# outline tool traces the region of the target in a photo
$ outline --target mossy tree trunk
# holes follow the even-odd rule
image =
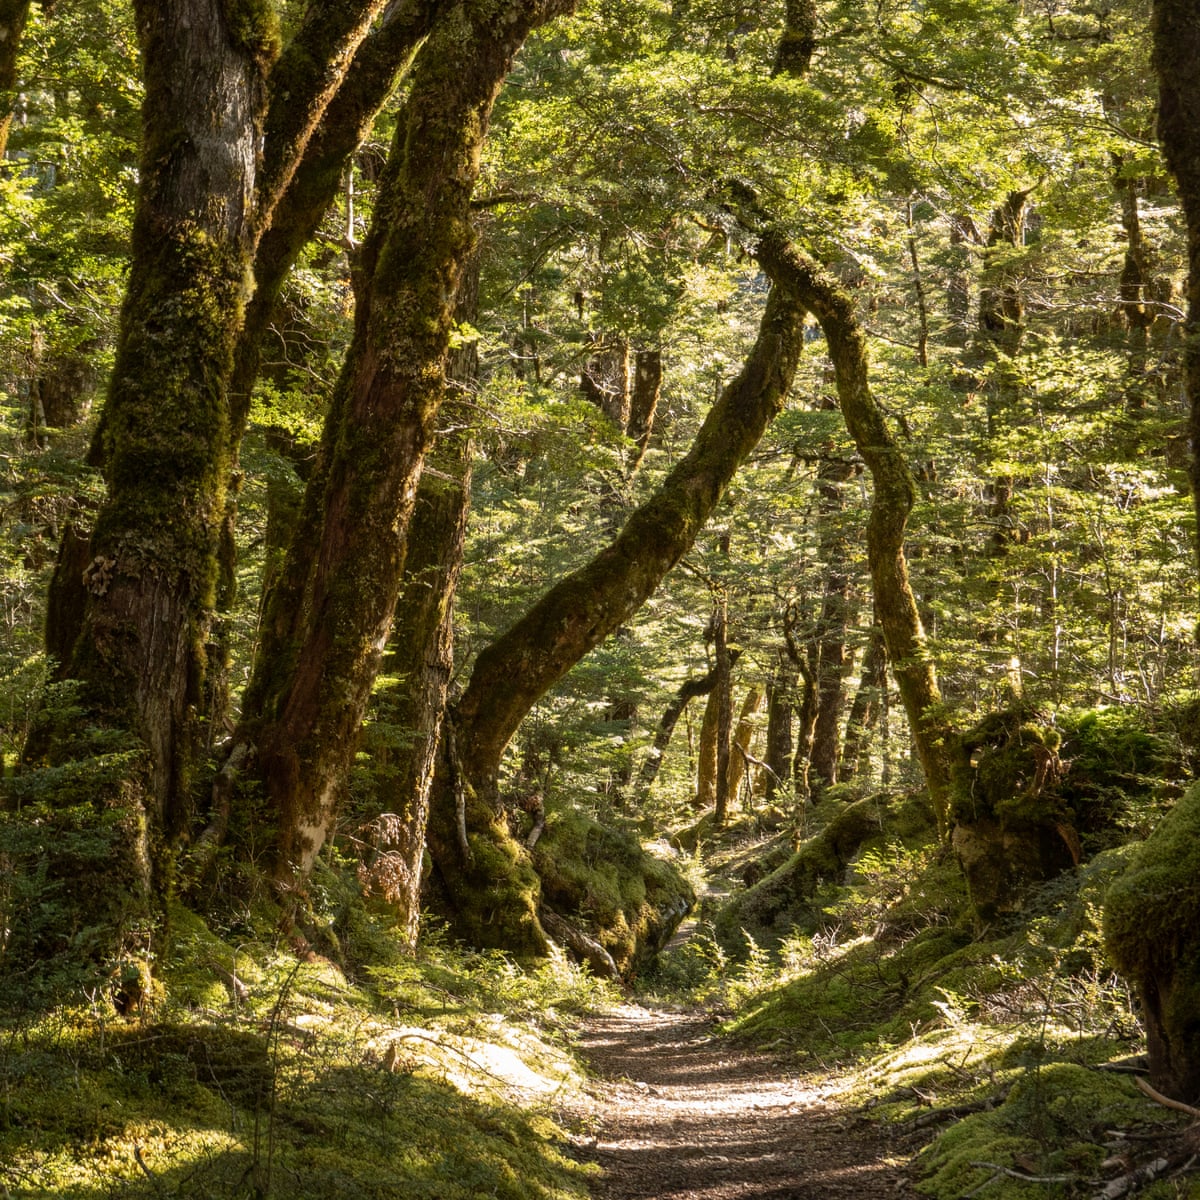
[[[231,381],[257,254],[320,121],[385,0],[357,0],[308,7],[287,46],[281,46],[274,5],[211,0],[140,0],[134,5],[145,80],[140,170],[127,289],[121,315],[115,364],[90,459],[103,470],[108,492],[97,514],[83,570],[57,571],[50,607],[66,624],[48,631],[47,643],[69,652],[63,676],[77,684],[82,718],[56,724],[52,710],[30,741],[31,766],[76,759],[98,779],[88,798],[102,823],[122,831],[101,868],[115,892],[127,892],[134,923],[150,928],[149,912],[173,871],[174,846],[195,823],[196,786],[213,717],[222,711],[219,653],[212,641],[231,479],[242,424],[231,400]],[[116,922],[95,934],[97,958],[123,952],[129,941]],[[66,858],[74,899],[87,906],[92,890]],[[54,805],[77,804],[75,789],[49,786]],[[80,557],[76,538],[69,548],[72,561]]]
[[[870,390],[866,337],[849,298],[834,279],[774,229],[762,236],[758,253],[764,268],[820,321],[835,368],[839,400],[847,427],[872,476],[874,488],[867,528],[867,552],[877,612],[929,791],[940,835],[948,835],[951,792],[950,764],[946,740],[950,730],[943,711],[936,673],[909,578],[904,546],[906,528],[916,495],[912,474]]]
[[[380,779],[377,801],[383,812],[373,821],[373,859],[365,874],[366,882],[392,904],[409,949],[417,945],[422,869],[428,813],[444,710],[453,664],[453,608],[469,509],[473,441],[467,434],[440,436],[421,478],[409,534],[402,594],[397,608],[387,669],[396,680],[379,695],[376,716],[397,738]]]
[[[536,880],[527,869],[527,856],[506,831],[499,803],[498,774],[502,754],[529,709],[569,669],[634,614],[693,543],[739,467],[782,406],[802,348],[802,309],[778,287],[771,290],[755,343],[740,374],[726,388],[705,419],[688,454],[674,468],[657,492],[631,515],[616,538],[585,565],[556,583],[524,616],[480,653],[465,692],[453,710],[456,756],[436,791],[430,825],[430,844],[449,908],[461,933],[477,943],[534,951],[546,944],[537,919]],[[455,813],[462,813],[461,838],[455,828]]]
[[[855,475],[853,462],[826,455],[822,458],[817,476],[820,560],[825,564],[824,590],[821,610],[814,636],[816,671],[816,709],[809,760],[809,777],[815,801],[826,788],[837,782],[845,679],[851,660],[847,646],[847,636],[850,623],[851,581],[848,565],[849,551],[843,521],[844,504],[843,485]]]
[[[21,41],[31,6],[30,0],[0,0],[0,161],[4,158],[13,117],[16,97],[17,69]]]
[[[379,813],[372,822],[372,859],[361,872],[365,886],[389,900],[407,948],[415,950],[418,934],[422,877],[428,813],[454,656],[454,606],[470,507],[474,440],[470,413],[452,397],[442,406],[442,427],[420,480],[408,541],[403,582],[393,624],[388,669],[395,681],[378,692],[373,716],[389,733],[387,753],[373,752],[378,787],[376,798]],[[478,344],[474,340],[451,351],[449,373],[457,388],[472,392],[478,376]],[[478,307],[479,255],[469,264],[458,293],[456,319],[461,323],[475,322]]]
[[[335,392],[320,448],[320,464],[306,492],[303,515],[284,572],[267,606],[260,648],[247,692],[242,738],[258,747],[258,767],[278,829],[274,871],[284,889],[304,878],[330,831],[399,592],[416,489],[441,401],[456,293],[474,243],[469,207],[493,103],[515,54],[532,28],[573,7],[569,0],[463,0],[439,21],[414,66],[412,86],[380,187],[372,231],[363,250],[362,279],[353,342]]]
[[[1188,264],[1187,291],[1188,308],[1184,328],[1184,379],[1189,403],[1190,471],[1194,505],[1200,516],[1200,79],[1195,68],[1200,50],[1200,14],[1196,0],[1156,0],[1153,13],[1153,62],[1160,86],[1157,129],[1168,165],[1176,180],[1187,227]]]

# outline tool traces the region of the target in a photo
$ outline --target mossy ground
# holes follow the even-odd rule
[[[889,841],[886,835],[863,849],[851,864],[823,878],[807,897],[808,928],[773,941],[744,933],[740,951],[709,927],[665,957],[647,982],[653,991],[695,997],[724,1012],[726,1032],[795,1058],[798,1067],[835,1079],[837,1096],[894,1127],[911,1154],[918,1190],[941,1200],[979,1194],[994,1200],[1091,1196],[1124,1168],[1113,1164],[1122,1155],[1133,1165],[1172,1145],[1188,1122],[1139,1093],[1129,1070],[1113,1070],[1145,1049],[1136,1006],[1105,954],[1100,927],[1105,895],[1129,863],[1134,847],[1114,847],[1032,892],[1023,912],[981,938],[977,936],[961,871],[948,851],[905,835]],[[1200,1196],[1200,1185],[1181,1175],[1138,1190],[1138,1196]],[[746,830],[733,829],[726,844],[709,851],[718,860],[747,860]]]
[[[171,913],[169,945],[160,962],[161,989],[140,1011],[123,1018],[100,993],[38,1016],[10,1016],[0,1024],[0,1194],[16,1197],[387,1197],[470,1200],[487,1195],[522,1200],[565,1200],[585,1194],[589,1170],[569,1158],[552,1114],[580,1080],[559,1036],[563,1010],[603,999],[603,988],[561,960],[524,973],[500,954],[470,956],[433,944],[419,957],[362,968],[354,979],[324,958],[301,961],[267,936],[269,928],[220,932],[179,908]],[[357,937],[373,919],[359,911]]]

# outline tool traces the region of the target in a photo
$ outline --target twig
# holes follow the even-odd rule
[[[1161,1157],[1109,1182],[1094,1196],[1094,1200],[1116,1200],[1129,1194],[1142,1184],[1153,1180],[1168,1167],[1170,1159]]]
[[[1134,1081],[1138,1088],[1151,1099],[1163,1106],[1200,1119],[1200,1108],[1189,1105],[1184,1102],[1172,1099],[1157,1091],[1143,1078],[1137,1077]]]
[[[141,1145],[135,1142],[133,1148],[133,1153],[136,1163],[150,1182],[156,1195],[162,1195],[162,1190],[160,1182],[156,1176],[151,1172],[144,1160],[142,1153]],[[7,1195],[7,1188],[4,1193]]]
[[[972,1162],[968,1165],[975,1168],[989,1169],[999,1173],[1025,1182],[1050,1184],[1076,1182],[1080,1177],[1074,1174],[1065,1174],[1038,1176],[1027,1174],[998,1164],[986,1162]]]

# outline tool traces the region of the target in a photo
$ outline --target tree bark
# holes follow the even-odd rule
[[[867,528],[867,549],[876,607],[927,784],[940,836],[948,835],[952,781],[945,740],[949,731],[942,709],[936,673],[909,580],[904,550],[905,530],[916,496],[913,477],[870,390],[866,339],[851,302],[833,278],[773,229],[760,238],[758,257],[768,274],[809,309],[821,324],[836,373],[838,394],[846,425],[872,475],[874,490]]]
[[[30,0],[0,0],[0,162],[4,158],[14,113],[16,95],[17,65],[21,42],[31,5]]]
[[[1176,179],[1187,228],[1188,265],[1187,288],[1188,309],[1184,327],[1184,380],[1189,403],[1190,471],[1194,505],[1200,517],[1200,80],[1194,67],[1200,54],[1200,15],[1196,0],[1156,0],[1153,12],[1153,64],[1159,80],[1158,133],[1169,168]]]
[[[644,458],[652,434],[661,392],[662,374],[661,350],[643,350],[636,353],[633,387],[626,431],[636,448],[630,456],[626,469],[629,476],[633,476],[639,468]]]
[[[767,764],[765,794],[768,803],[776,799],[782,784],[790,775],[793,750],[792,721],[797,673],[782,655],[768,686],[768,709],[765,758]]]
[[[821,612],[814,635],[816,671],[816,709],[809,760],[810,782],[815,785],[814,797],[837,781],[845,677],[851,661],[847,651],[847,633],[850,622],[851,579],[848,569],[849,548],[840,515],[844,509],[842,485],[854,476],[855,468],[853,462],[825,456],[818,470],[818,511],[820,551],[826,570]]]
[[[380,189],[373,230],[363,252],[364,293],[360,296],[354,338],[326,423],[320,466],[307,490],[303,516],[280,584],[271,598],[246,701],[244,739],[257,745],[259,768],[278,830],[275,875],[284,890],[305,878],[331,829],[398,595],[416,488],[440,403],[457,289],[474,242],[469,205],[492,106],[517,50],[532,28],[571,8],[571,0],[476,0],[462,3],[438,24],[416,62],[412,88]]]
[[[661,767],[662,760],[676,725],[688,703],[694,698],[711,693],[717,681],[717,671],[715,667],[704,676],[686,681],[665,708],[656,731],[654,742],[638,773],[636,792],[636,802],[639,807],[644,804]]]
[[[732,752],[729,757],[727,779],[727,790],[730,803],[735,803],[747,772],[748,760],[757,726],[757,718],[763,707],[764,693],[758,685],[753,685],[747,690],[739,715],[739,719],[731,740]]]
[[[807,75],[817,44],[817,29],[818,15],[815,0],[785,0],[785,26],[777,48],[776,58],[772,70],[772,76],[784,74],[802,78]]]
[[[377,719],[399,732],[399,744],[392,748],[377,798],[384,812],[372,822],[373,857],[362,876],[369,887],[384,896],[395,909],[398,927],[409,950],[416,946],[420,909],[422,864],[438,744],[453,663],[453,604],[461,562],[470,498],[472,439],[466,435],[440,437],[422,475],[409,534],[403,590],[394,621],[388,668],[397,680],[379,696]]]
[[[864,768],[871,738],[871,732],[881,707],[882,694],[887,685],[887,652],[885,640],[879,627],[875,626],[871,629],[863,661],[860,682],[848,716],[839,769],[839,778],[846,783],[857,777]]]

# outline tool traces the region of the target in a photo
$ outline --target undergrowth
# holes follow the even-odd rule
[[[1134,1084],[1144,1037],[1130,992],[1106,959],[1099,928],[1106,889],[1125,867],[1133,847],[1112,848],[1033,892],[1022,915],[977,936],[960,871],[947,849],[889,839],[883,832],[838,876],[820,881],[810,901],[815,927],[774,939],[744,931],[737,945],[703,922],[689,941],[665,956],[643,986],[650,997],[705,1004],[722,1016],[727,1034],[764,1046],[837,1083],[838,1095],[888,1125],[912,1158],[917,1190],[941,1200],[979,1195],[988,1200],[1109,1196],[1200,1197],[1200,1185],[1188,1174],[1195,1166],[1178,1136],[1185,1119],[1148,1099]],[[1157,1162],[1152,1174],[1132,1182],[1133,1172]]]
[[[468,954],[429,936],[419,956],[365,967],[354,980],[325,958],[302,961],[276,945],[268,930],[228,938],[184,909],[171,912],[169,947],[160,963],[161,989],[125,1018],[98,991],[47,1013],[9,1017],[0,1024],[0,1195],[18,1197],[305,1197],[558,1200],[584,1195],[589,1169],[569,1159],[554,1114],[580,1082],[562,1037],[564,1014],[612,999],[605,986],[564,960],[552,960],[527,973],[498,953]]]

